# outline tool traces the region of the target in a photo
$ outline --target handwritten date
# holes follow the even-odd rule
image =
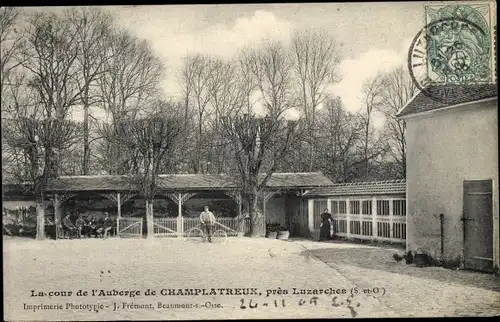
[[[285,299],[275,300],[273,301],[259,302],[253,299],[248,300],[241,298],[240,301],[240,309],[255,309],[259,307],[269,307],[280,308],[289,307]],[[349,295],[344,301],[340,300],[338,296],[333,296],[327,304],[332,307],[344,307],[350,310],[352,317],[356,317],[358,314],[355,309],[361,306],[359,302],[353,304],[353,295]],[[318,306],[320,303],[319,297],[314,296],[313,297],[304,299],[305,298],[301,298],[297,301],[291,304],[290,306],[296,305],[297,306]]]

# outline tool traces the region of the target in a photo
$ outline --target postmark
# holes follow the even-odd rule
[[[408,55],[408,66],[412,79],[419,90],[432,99],[445,104],[452,104],[465,96],[471,97],[480,89],[482,84],[489,84],[494,82],[493,51],[491,30],[484,16],[476,9],[470,6],[460,5],[452,5],[433,10],[426,8],[427,19],[428,23],[414,38],[410,47]]]

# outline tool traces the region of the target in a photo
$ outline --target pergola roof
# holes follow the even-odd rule
[[[318,188],[308,191],[303,195],[307,197],[317,197],[340,196],[347,196],[380,195],[387,195],[406,194],[406,181],[402,179],[400,180],[379,181],[369,182],[349,183],[335,184],[329,187]]]
[[[221,174],[170,174],[168,175],[160,175],[157,182],[159,189],[164,190],[176,191],[181,190],[189,191],[204,190],[236,190],[241,188],[236,176]],[[97,175],[93,176],[62,176],[49,182],[47,191],[119,191],[136,190],[132,177],[121,175]],[[333,182],[321,173],[317,172],[309,173],[273,173],[267,183],[267,187],[278,189],[308,189],[333,185]],[[265,174],[260,174],[260,180],[263,180]]]

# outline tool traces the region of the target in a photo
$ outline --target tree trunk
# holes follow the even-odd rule
[[[36,239],[42,240],[45,239],[45,206],[42,197],[37,197],[36,202],[36,218],[37,224]]]
[[[154,219],[153,210],[153,200],[150,200],[146,199],[146,216],[147,234],[147,238],[153,238],[154,236],[154,226],[153,217]]]
[[[249,198],[249,204],[250,226],[250,237],[265,237],[265,228],[264,215],[263,211],[259,208],[260,203],[259,202],[258,193],[255,191],[249,195],[248,200]]]
[[[83,126],[84,142],[83,163],[83,175],[88,175],[89,173],[90,152],[89,139],[89,106],[87,102],[85,105],[84,103],[84,117]]]
[[[314,145],[313,141],[312,140],[309,149],[309,172],[312,172],[314,167],[314,154],[315,156]]]

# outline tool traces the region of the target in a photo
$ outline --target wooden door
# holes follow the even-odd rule
[[[464,181],[463,217],[462,218],[464,230],[464,265],[466,269],[492,272],[493,268],[493,233],[492,200],[492,180],[479,180],[477,181]]]

